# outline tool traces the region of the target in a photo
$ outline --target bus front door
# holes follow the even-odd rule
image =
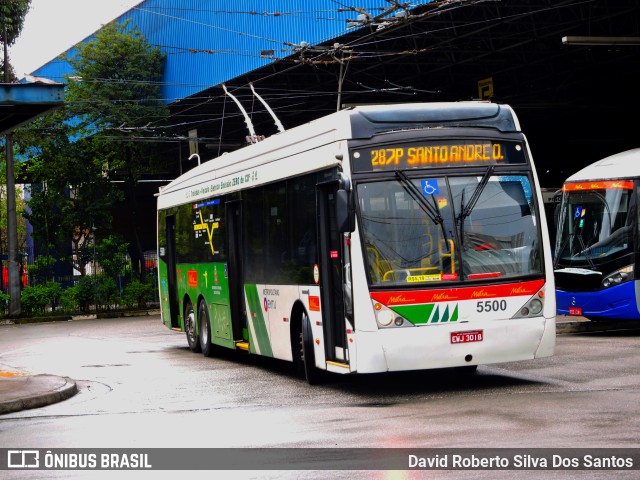
[[[318,218],[320,286],[325,352],[327,361],[334,362],[341,365],[348,365],[348,358],[346,338],[344,304],[342,234],[338,229],[336,214],[336,201],[337,183],[333,183],[318,185]]]

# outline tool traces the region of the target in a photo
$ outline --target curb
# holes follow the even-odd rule
[[[147,310],[138,310],[105,312],[101,312],[96,314],[72,315],[64,315],[40,317],[10,318],[0,319],[0,326],[5,325],[10,325],[34,323],[52,322],[61,321],[73,321],[95,319],[117,318],[128,317],[160,315],[160,309],[149,309]]]
[[[627,320],[623,321],[597,321],[585,320],[579,321],[556,322],[556,334],[577,333],[587,333],[604,332],[630,330],[633,331],[640,330],[640,321]]]
[[[68,399],[77,393],[78,389],[75,381],[68,377],[62,377],[44,374],[39,375],[2,379],[2,385],[6,388],[11,388],[12,391],[21,392],[23,396],[0,401],[0,414],[15,412],[27,409],[37,408],[59,402]],[[25,390],[33,392],[24,394]]]

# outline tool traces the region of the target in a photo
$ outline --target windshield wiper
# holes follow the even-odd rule
[[[469,200],[469,203],[465,205],[464,200],[464,188],[461,195],[460,213],[456,219],[461,223],[459,228],[461,245],[464,245],[464,236],[463,232],[464,226],[464,220],[471,215],[471,214],[490,178],[494,170],[494,166],[490,165],[487,169],[474,191]]]
[[[591,247],[586,247],[581,233],[569,233],[565,238],[558,249],[557,249],[553,264],[553,268],[556,269],[560,261],[563,250],[572,240],[577,239],[581,250],[577,255],[578,255],[582,254],[591,268],[595,268],[595,265],[592,259],[591,254],[589,251]],[[581,217],[574,215],[571,227],[574,232],[577,232],[577,228]],[[571,252],[574,249],[570,247],[570,253],[569,251],[570,258],[577,256]],[[567,210],[567,216],[569,213]]]
[[[396,169],[395,174],[401,185],[405,190],[418,204],[423,211],[435,224],[440,225],[445,242],[448,252],[449,248],[446,231],[444,225],[444,220],[441,214],[440,209],[434,196],[435,195],[430,195],[433,201],[433,205],[430,205],[422,194],[422,192],[411,181],[404,172]]]

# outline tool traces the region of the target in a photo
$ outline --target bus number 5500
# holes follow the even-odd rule
[[[504,300],[493,300],[477,301],[477,312],[483,312],[502,311],[506,310],[507,306],[507,302],[503,299]]]

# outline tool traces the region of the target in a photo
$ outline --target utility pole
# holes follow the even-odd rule
[[[21,300],[20,275],[17,257],[17,222],[15,190],[15,179],[12,134],[8,132],[5,136],[6,170],[7,210],[8,275],[8,281],[7,290],[10,297],[9,310],[9,316],[18,316],[21,312]],[[9,84],[8,57],[8,37],[6,24],[3,25],[4,41],[4,82]]]

